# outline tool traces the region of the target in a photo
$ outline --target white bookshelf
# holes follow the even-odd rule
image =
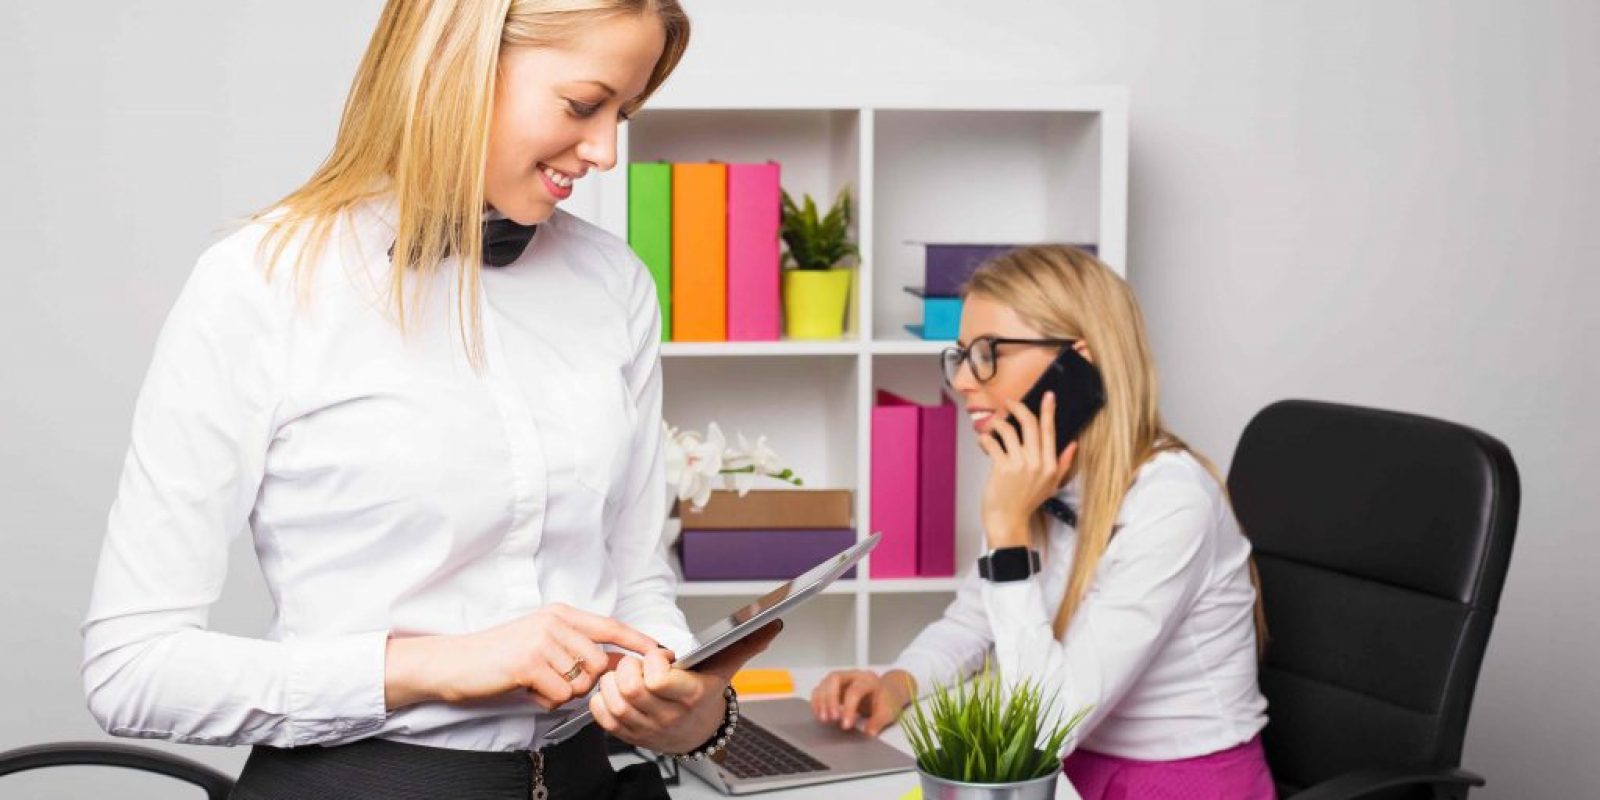
[[[729,434],[763,435],[812,487],[853,489],[858,533],[865,536],[871,516],[869,422],[876,389],[887,389],[922,402],[937,402],[941,389],[936,356],[948,343],[916,340],[902,326],[920,319],[920,303],[901,287],[921,283],[922,250],[906,242],[1093,242],[1103,260],[1121,272],[1125,263],[1128,166],[1128,98],[1120,87],[1047,86],[993,87],[908,86],[896,90],[739,85],[704,82],[670,86],[619,132],[617,169],[583,182],[565,207],[626,239],[626,165],[631,161],[779,161],[784,189],[828,202],[847,184],[856,199],[855,235],[862,254],[843,340],[663,344],[664,414],[673,425],[702,430],[713,419]],[[843,580],[790,619],[785,633],[759,663],[792,667],[886,663],[947,604],[958,583],[956,578],[873,580],[865,564],[855,580]],[[977,514],[985,463],[962,416],[958,433],[957,566],[964,570],[982,549]],[[772,587],[772,581],[681,583],[680,602],[693,625],[703,624]]]

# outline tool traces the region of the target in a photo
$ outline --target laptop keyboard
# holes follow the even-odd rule
[[[740,778],[747,779],[793,775],[814,772],[827,771],[829,767],[746,718],[741,718],[736,733],[728,742],[719,767]]]

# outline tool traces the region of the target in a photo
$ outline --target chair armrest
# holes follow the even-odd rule
[[[1389,769],[1357,771],[1333,778],[1294,794],[1289,800],[1357,800],[1380,790],[1405,786],[1432,785],[1438,800],[1453,800],[1466,797],[1467,788],[1484,786],[1485,780],[1476,774],[1458,769],[1433,770],[1420,768],[1416,769]]]
[[[165,775],[202,787],[210,800],[226,800],[235,785],[232,778],[204,764],[151,748],[117,743],[79,742],[62,742],[24,747],[0,753],[0,776],[45,767],[76,765],[94,765],[122,767]]]

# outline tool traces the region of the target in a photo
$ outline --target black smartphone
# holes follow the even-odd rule
[[[1038,417],[1040,415],[1044,396],[1047,392],[1054,392],[1056,400],[1055,419],[1056,453],[1058,457],[1076,438],[1103,406],[1105,401],[1104,385],[1097,368],[1070,346],[1064,346],[1039,379],[1019,401]],[[1006,418],[1003,423],[1012,425],[1020,438],[1021,430],[1013,420]],[[1004,446],[1003,441],[996,432],[990,432],[993,437]]]

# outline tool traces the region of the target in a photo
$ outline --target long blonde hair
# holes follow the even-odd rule
[[[1079,435],[1073,471],[1083,477],[1083,493],[1074,561],[1066,592],[1054,618],[1054,630],[1058,638],[1064,633],[1087,591],[1098,565],[1113,536],[1118,512],[1142,465],[1158,453],[1174,449],[1189,452],[1219,481],[1226,497],[1225,483],[1216,467],[1165,429],[1159,411],[1158,381],[1141,311],[1128,285],[1105,265],[1081,250],[1062,246],[1036,246],[1017,249],[993,258],[980,267],[966,285],[965,294],[982,296],[1009,307],[1045,337],[1081,339],[1087,346],[1105,384],[1106,404]],[[1255,613],[1258,648],[1266,639],[1257,575],[1251,562],[1251,581],[1258,586]],[[1035,514],[1033,530],[1043,531],[1044,516]]]
[[[687,47],[690,23],[676,0],[388,0],[352,83],[332,152],[304,184],[254,218],[269,224],[261,246],[269,277],[293,240],[301,243],[293,266],[304,300],[308,296],[311,272],[339,217],[359,203],[381,195],[393,196],[397,211],[391,273],[391,303],[399,329],[406,330],[406,271],[432,276],[445,258],[454,253],[460,266],[456,286],[462,339],[473,367],[482,366],[483,350],[478,304],[486,164],[500,51],[503,46],[555,46],[567,41],[583,26],[619,15],[654,13],[665,30],[665,46],[635,107],[649,97],[672,72]]]

